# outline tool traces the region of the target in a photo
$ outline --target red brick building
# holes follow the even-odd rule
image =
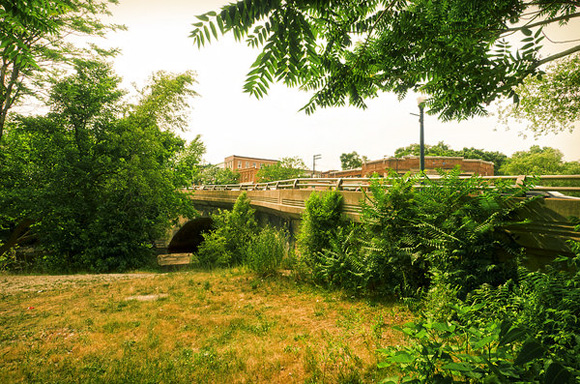
[[[258,170],[267,165],[272,165],[278,163],[278,160],[266,159],[233,155],[224,159],[224,168],[227,168],[240,174],[240,183],[255,183],[257,180],[257,174]]]
[[[324,173],[322,177],[369,177],[376,173],[381,176],[387,176],[391,169],[399,174],[404,174],[408,172],[417,173],[420,171],[420,158],[417,156],[408,156],[401,158],[386,158],[379,160],[369,161],[363,164],[361,168],[339,171],[329,171]],[[437,174],[437,170],[449,171],[459,166],[463,175],[471,175],[476,174],[480,176],[494,176],[494,163],[478,159],[466,159],[462,157],[425,156],[425,172],[428,174]]]

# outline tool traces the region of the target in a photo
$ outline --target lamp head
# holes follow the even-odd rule
[[[428,99],[425,96],[421,95],[418,97],[417,98],[417,103],[419,107],[422,107],[426,101]]]

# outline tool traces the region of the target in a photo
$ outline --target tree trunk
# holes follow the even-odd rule
[[[16,246],[23,240],[25,239],[28,233],[31,226],[35,221],[31,219],[23,219],[14,229],[10,234],[9,238],[7,240],[0,248],[0,257],[6,253]]]
[[[12,97],[12,94],[14,86],[17,82],[20,72],[18,67],[14,66],[11,74],[10,79],[7,85],[3,84],[2,85],[5,89],[1,103],[0,118],[0,141],[1,141],[6,119],[8,112],[14,101],[14,97]],[[3,72],[5,72],[5,68],[3,68]]]

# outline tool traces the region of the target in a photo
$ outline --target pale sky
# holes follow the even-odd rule
[[[112,21],[126,25],[129,30],[111,34],[106,44],[121,48],[122,52],[115,60],[115,68],[129,89],[131,82],[142,86],[150,74],[158,70],[177,72],[192,70],[197,73],[197,91],[201,96],[193,100],[189,129],[180,135],[189,140],[199,133],[207,148],[205,161],[214,164],[222,162],[226,156],[236,155],[275,159],[298,156],[311,168],[313,155],[319,154],[323,157],[315,163],[318,170],[340,169],[339,157],[342,153],[355,151],[373,160],[392,155],[397,148],[419,142],[419,121],[412,113],[418,113],[416,95],[410,95],[400,102],[393,94],[384,94],[376,99],[368,101],[368,109],[362,110],[350,107],[320,109],[310,116],[298,111],[309,99],[309,94],[280,85],[272,86],[268,95],[260,101],[241,91],[245,76],[259,51],[250,49],[244,42],[236,43],[231,36],[222,37],[219,41],[198,49],[189,36],[196,15],[218,9],[230,0],[120,0],[120,5],[110,8],[114,15]],[[580,127],[572,133],[544,136],[536,140],[529,134],[527,139],[519,135],[519,128],[513,127],[507,132],[493,116],[458,122],[441,122],[433,115],[425,117],[425,144],[435,144],[442,140],[454,149],[472,147],[511,154],[516,151],[528,149],[532,145],[550,146],[562,150],[567,161],[580,160]],[[580,28],[573,27],[572,34],[580,37]]]

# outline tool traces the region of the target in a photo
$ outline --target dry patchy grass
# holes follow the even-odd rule
[[[385,345],[404,344],[402,336],[389,327],[409,320],[409,313],[395,304],[376,304],[344,298],[340,293],[329,293],[298,283],[287,277],[260,280],[253,275],[238,269],[208,272],[202,271],[127,275],[117,278],[104,277],[67,279],[18,281],[18,277],[0,276],[0,382],[77,383],[344,383],[375,382],[389,373],[376,370],[376,349]]]

